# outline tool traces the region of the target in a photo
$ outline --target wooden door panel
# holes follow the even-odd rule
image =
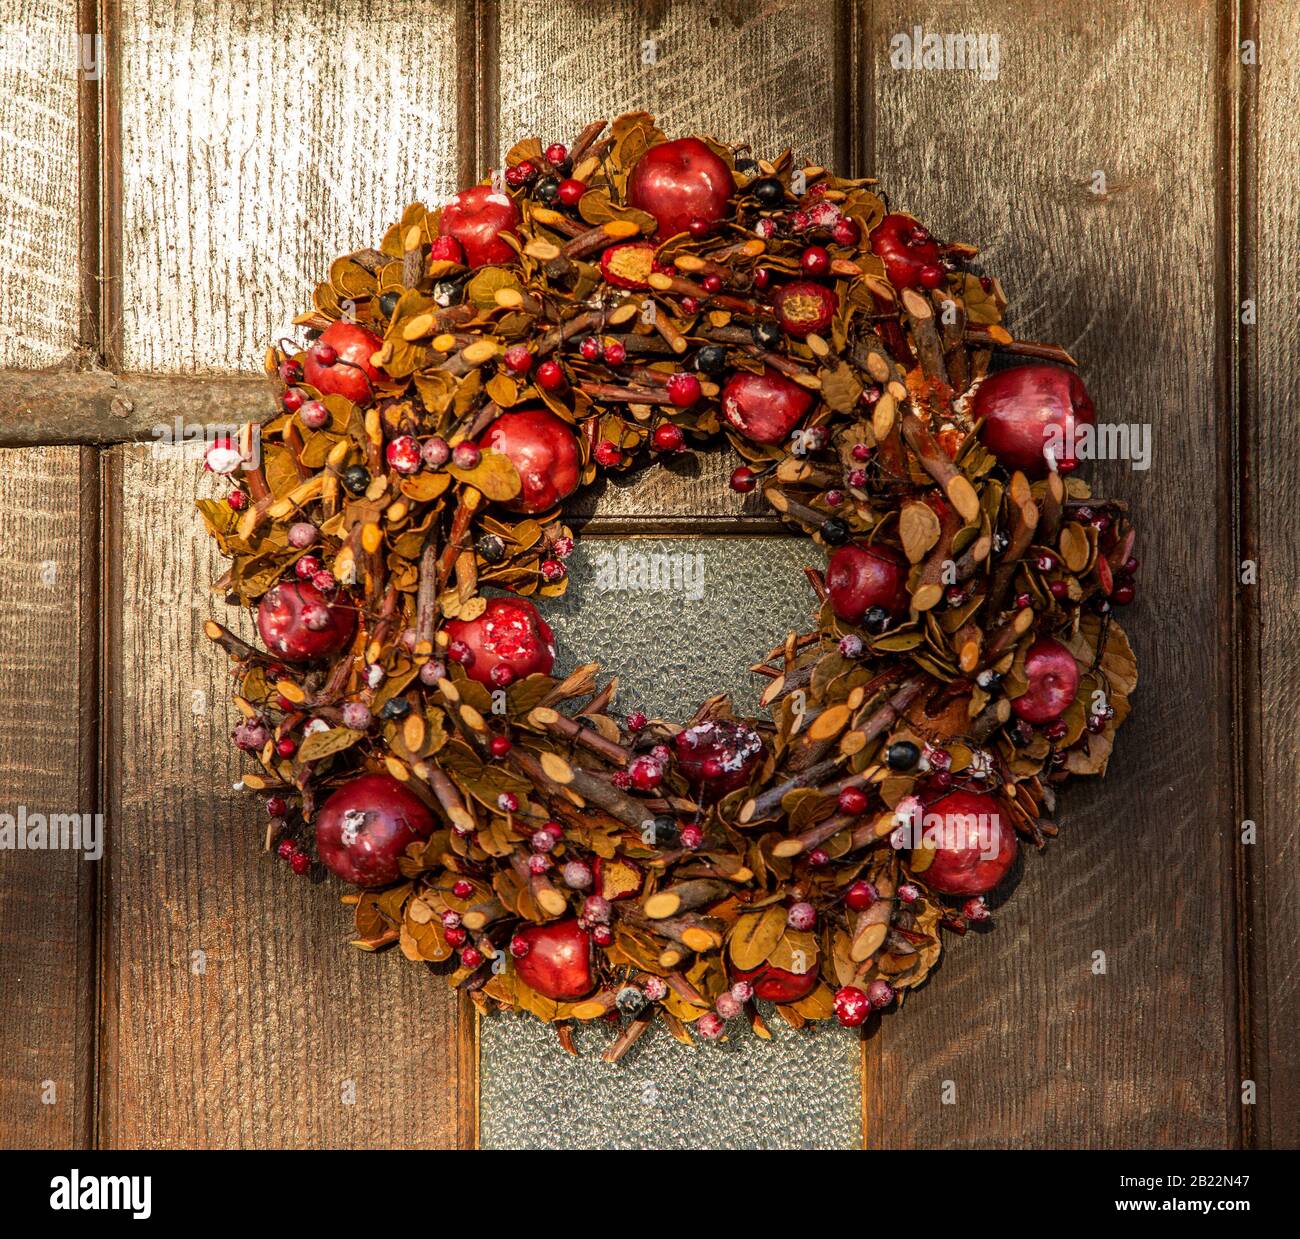
[[[932,3],[924,8],[923,32],[998,36],[1001,60],[996,80],[972,71],[891,68],[890,39],[921,23],[914,5],[886,2],[865,6],[864,54],[873,119],[872,166],[898,206],[918,213],[938,234],[984,245],[983,263],[1001,278],[1012,304],[1008,324],[1019,336],[1061,341],[1077,358],[1102,420],[1151,423],[1154,459],[1145,473],[1116,461],[1086,467],[1097,490],[1129,501],[1139,531],[1140,599],[1125,623],[1138,653],[1141,683],[1106,781],[1074,780],[1061,799],[1062,837],[1042,856],[1026,857],[1024,879],[988,934],[970,934],[900,1017],[884,1021],[869,1051],[867,1141],[878,1146],[1224,1145],[1236,1136],[1230,924],[1231,766],[1227,730],[1230,706],[1224,582],[1224,447],[1216,390],[1221,365],[1215,279],[1221,277],[1215,196],[1206,179],[1216,164],[1216,5],[1106,3],[1083,8],[1009,3]],[[1097,951],[1105,952],[1106,975],[1092,973]],[[944,1104],[944,1081],[955,1085],[955,1104]]]
[[[1,810],[7,832],[39,824],[28,816],[77,814],[97,812],[96,606],[99,568],[97,525],[99,498],[96,452],[74,446],[0,452],[0,763]],[[94,921],[99,863],[86,859],[86,851],[19,849],[17,833],[0,848],[0,1045],[0,1147],[86,1147],[91,1137],[93,1105],[91,1093],[96,963]]]
[[[122,252],[122,364],[125,369],[158,372],[260,370],[265,345],[285,331],[335,256],[377,243],[411,200],[438,202],[456,187],[460,156],[459,67],[469,56],[470,7],[451,0],[394,0],[379,6],[356,0],[211,4],[189,1],[167,6],[123,0],[119,23]]]
[[[80,186],[78,162],[80,49],[77,0],[26,0],[21,4],[0,7],[0,256],[6,274],[0,285],[0,366],[33,368],[53,365],[74,356],[79,343],[81,303],[80,232]]]

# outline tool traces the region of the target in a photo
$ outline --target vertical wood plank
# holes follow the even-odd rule
[[[193,0],[166,6],[123,0],[117,27],[120,50],[122,361],[126,369],[169,372],[258,369],[265,343],[286,331],[335,256],[376,243],[410,200],[440,201],[456,187],[458,158],[458,66],[466,55],[473,7],[450,0],[397,0],[378,6],[359,0],[313,0],[287,5],[261,0],[239,5]]]
[[[0,722],[0,810],[13,830],[20,815],[96,812],[95,704],[98,472],[94,450],[55,447],[0,452]],[[96,981],[93,926],[97,865],[77,850],[18,850],[10,839],[0,851],[0,1057],[0,1147],[86,1148],[91,1134],[91,1073]]]
[[[647,4],[624,0],[594,6],[573,0],[538,5],[522,0],[502,0],[499,9],[500,60],[497,159],[517,138],[537,133],[545,140],[568,141],[588,120],[632,110],[650,110],[668,135],[703,131],[729,141],[749,141],[760,154],[775,156],[788,146],[804,157],[825,162],[836,156],[838,107],[835,85],[839,7],[830,0],[767,0],[763,2],[668,0]]]
[[[995,916],[996,930],[953,943],[942,970],[898,1017],[884,1021],[868,1053],[868,1142],[880,1146],[1222,1146],[1238,1139],[1230,852],[1232,834],[1226,562],[1226,440],[1215,399],[1223,358],[1216,325],[1217,197],[1207,178],[1216,166],[1217,6],[1205,0],[1178,5],[1105,3],[1083,9],[1044,3],[879,0],[863,7],[870,166],[898,206],[916,213],[939,235],[985,245],[981,267],[1000,276],[1013,304],[1009,324],[1020,336],[1061,341],[1078,358],[1102,420],[1151,424],[1153,459],[1149,472],[1130,471],[1124,461],[1087,466],[1096,489],[1129,500],[1139,532],[1140,597],[1124,620],[1138,654],[1142,681],[1106,782],[1076,781],[1067,790],[1058,814],[1064,831],[1045,856],[1028,855],[1020,887]],[[891,38],[922,32],[998,37],[999,71],[891,68]],[[943,1082],[954,1082],[957,1104],[942,1105]],[[1092,972],[1097,951],[1105,952],[1106,975]]]
[[[128,446],[113,449],[110,491],[111,552],[108,782],[114,826],[104,952],[112,982],[105,1007],[101,1140],[109,1146],[192,1147],[446,1147],[471,1138],[475,1082],[467,1018],[443,980],[393,954],[367,955],[347,945],[351,922],[336,883],[316,887],[262,852],[265,813],[258,798],[232,790],[245,764],[228,740],[234,722],[226,660],[202,637],[201,622],[213,610],[236,615],[207,592],[224,565],[194,516],[195,492],[218,493],[181,451]]]
[[[1300,1018],[1300,827],[1295,808],[1296,787],[1300,785],[1300,720],[1296,708],[1300,677],[1296,662],[1294,634],[1300,610],[1300,551],[1294,498],[1300,485],[1300,459],[1294,431],[1295,410],[1300,406],[1300,374],[1295,366],[1300,337],[1294,278],[1300,223],[1298,176],[1300,139],[1295,120],[1300,104],[1300,9],[1277,0],[1266,0],[1258,6],[1259,69],[1243,67],[1246,78],[1258,73],[1257,218],[1258,246],[1253,255],[1257,278],[1258,326],[1246,329],[1255,366],[1257,458],[1253,472],[1258,519],[1261,714],[1260,729],[1261,802],[1250,815],[1258,821],[1259,837],[1252,851],[1256,891],[1254,933],[1257,968],[1257,1045],[1267,1068],[1267,1095],[1260,1100],[1267,1122],[1257,1128],[1257,1142],[1267,1147],[1300,1147],[1300,1050],[1295,1031]]]
[[[7,0],[0,4],[0,260],[7,275],[0,285],[0,366],[37,368],[63,361],[76,351],[80,326],[78,135],[79,49],[76,0]]]

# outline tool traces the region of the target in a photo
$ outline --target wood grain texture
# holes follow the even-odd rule
[[[78,146],[78,79],[77,0],[4,0],[0,5],[0,259],[6,274],[0,286],[0,367],[39,367],[55,364],[76,351],[80,310]]]
[[[1117,462],[1090,465],[1086,474],[1099,491],[1129,500],[1139,532],[1140,604],[1124,617],[1139,658],[1141,683],[1106,781],[1074,781],[1063,796],[1061,839],[1043,856],[1029,855],[1016,894],[996,914],[996,930],[955,943],[935,978],[898,1017],[885,1021],[869,1052],[868,1139],[873,1146],[1224,1146],[1238,1139],[1228,857],[1232,829],[1225,584],[1216,578],[1224,553],[1223,441],[1214,396],[1221,357],[1215,320],[1216,198],[1205,171],[1216,167],[1216,6],[1206,0],[1181,4],[900,3],[864,7],[864,49],[875,124],[869,159],[895,204],[918,214],[939,235],[984,245],[983,269],[999,274],[1012,301],[1011,329],[1027,337],[1059,340],[1078,358],[1102,420],[1151,423],[1154,461],[1146,473]],[[921,25],[926,32],[997,35],[1001,44],[999,74],[890,68],[890,38]],[[1107,975],[1091,972],[1094,951],[1106,952]],[[956,1104],[942,1105],[941,1086],[955,1083]]]
[[[285,5],[269,0],[233,5],[213,0],[189,0],[168,6],[125,0],[119,22],[122,189],[122,362],[126,370],[174,372],[259,369],[263,348],[310,305],[310,292],[336,255],[376,243],[410,200],[439,201],[456,188],[458,149],[457,79],[468,7],[453,0],[395,0],[378,6],[361,0],[315,0]]]
[[[1300,832],[1295,806],[1300,777],[1300,719],[1295,708],[1300,689],[1294,634],[1300,610],[1300,547],[1294,498],[1300,485],[1300,455],[1294,430],[1295,411],[1300,405],[1300,333],[1294,276],[1300,223],[1298,168],[1300,164],[1300,138],[1295,119],[1300,107],[1300,10],[1279,0],[1267,0],[1259,6],[1260,69],[1258,89],[1258,248],[1255,255],[1259,326],[1249,330],[1256,364],[1258,459],[1255,473],[1258,514],[1259,575],[1262,804],[1251,813],[1260,826],[1253,867],[1257,882],[1257,918],[1253,927],[1264,1001],[1255,1013],[1268,1073],[1267,1126],[1258,1133],[1261,1145],[1283,1148],[1300,1147],[1300,1050],[1295,1033],[1300,1017]]]
[[[89,814],[96,811],[95,700],[98,475],[95,454],[87,449],[60,447],[0,453],[0,711],[0,814]],[[75,850],[16,850],[6,846],[0,853],[0,1083],[0,1147],[86,1147],[91,1131],[91,1067],[96,978],[93,927],[97,865]]]
[[[101,1137],[106,1146],[446,1147],[466,1138],[476,1085],[465,1017],[442,980],[392,954],[369,956],[345,944],[352,924],[333,883],[317,887],[262,852],[265,813],[258,797],[232,790],[245,766],[228,739],[233,722],[226,660],[200,633],[208,611],[232,612],[207,594],[222,565],[193,512],[200,471],[195,458],[138,447],[114,448],[109,502],[112,537],[109,785],[114,832],[104,935],[110,983],[105,1004]],[[355,1102],[343,1100],[349,1080],[355,1085]]]
[[[653,112],[669,136],[701,131],[731,141],[752,143],[758,153],[773,157],[789,146],[804,157],[829,162],[836,148],[835,56],[838,6],[828,0],[766,0],[762,3],[667,0],[645,3],[623,0],[597,5],[570,0],[540,5],[524,0],[503,0],[499,7],[499,101],[497,135],[501,154],[519,138],[536,133],[546,141],[568,141],[590,120],[636,109]]]

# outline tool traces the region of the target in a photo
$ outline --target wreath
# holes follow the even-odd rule
[[[501,171],[434,212],[412,204],[379,245],[337,259],[298,324],[311,342],[269,348],[265,365],[279,404],[273,416],[207,448],[206,467],[237,482],[227,497],[197,504],[231,568],[216,586],[230,604],[253,609],[263,649],[210,620],[205,632],[233,658],[238,745],[261,764],[242,784],[267,796],[267,846],[296,873],[349,882],[355,945],[437,965],[483,1010],[517,1008],[554,1023],[568,1049],[574,1020],[621,1024],[604,1057],[615,1062],[657,1018],[681,1041],[721,1038],[742,1017],[762,1036],[773,1011],[794,1026],[832,1017],[852,1029],[922,984],[940,958],[942,938],[990,918],[988,898],[1055,830],[1056,789],[1071,774],[1102,774],[1137,680],[1134,656],[1113,609],[1134,599],[1134,535],[1122,503],[1096,497],[1074,472],[1094,409],[1064,349],[1011,337],[998,280],[969,270],[974,247],[937,241],[916,218],[890,209],[872,182],[696,136],[669,141],[646,113],[588,125],[570,146],[518,142]],[[764,720],[736,718],[726,696],[707,700],[684,725],[616,710],[616,683],[591,662],[557,679],[553,635],[535,601],[563,594],[574,540],[561,506],[581,485],[725,435],[742,459],[730,487],[752,491],[830,552],[825,572],[809,571],[817,622],[758,659]]]

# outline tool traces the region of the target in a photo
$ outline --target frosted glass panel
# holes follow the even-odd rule
[[[732,1021],[730,1043],[683,1047],[657,1025],[615,1066],[603,1064],[598,1055],[615,1033],[609,1026],[576,1028],[577,1058],[561,1049],[553,1029],[527,1017],[498,1017],[481,1021],[480,1139],[485,1148],[825,1148],[861,1146],[859,1042],[836,1027],[822,1026],[795,1033],[772,1012],[773,1043],[760,1042],[740,1021]],[[822,552],[802,538],[585,538],[570,561],[572,581],[565,599],[544,609],[556,633],[563,670],[592,659],[620,675],[619,705],[681,722],[706,696],[731,691],[739,712],[754,713],[759,688],[746,668],[793,629],[807,628],[816,603],[800,569],[823,562]]]

